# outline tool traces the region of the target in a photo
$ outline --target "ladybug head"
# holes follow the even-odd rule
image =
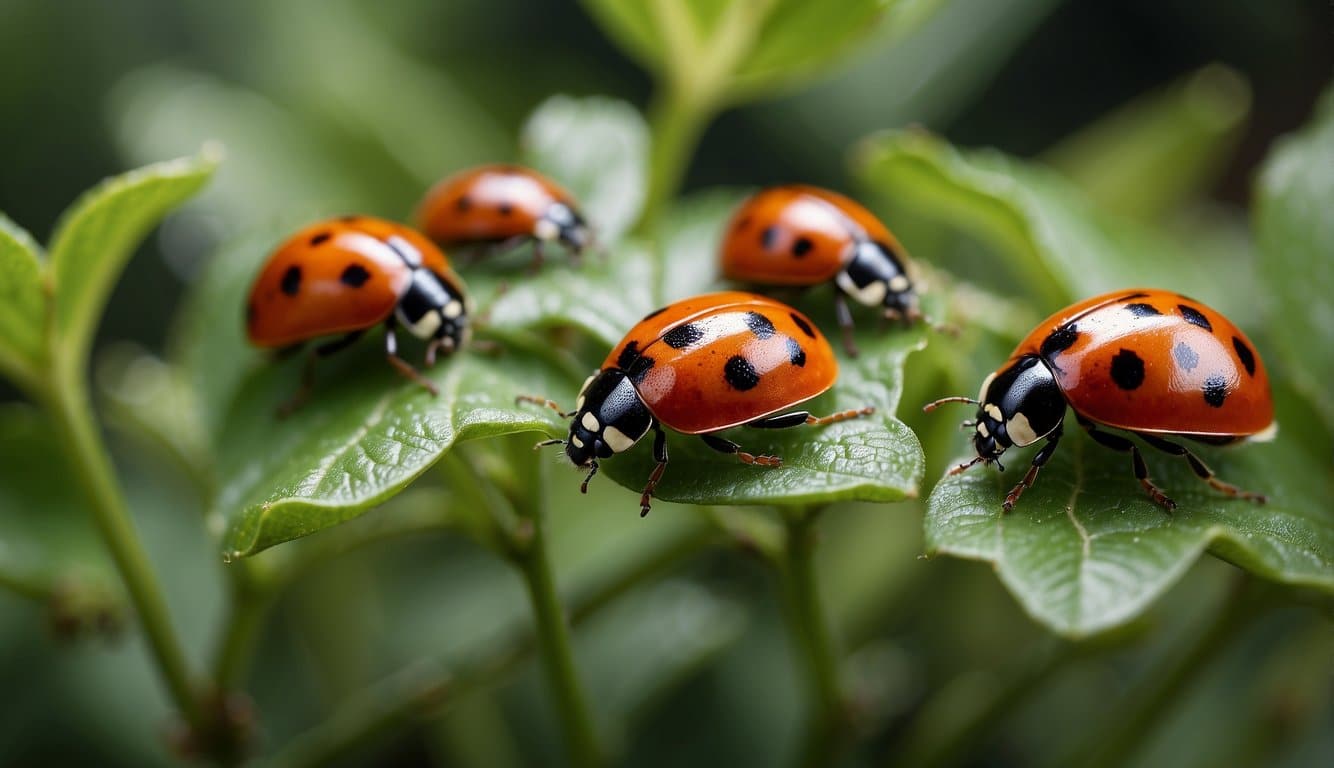
[[[902,264],[887,244],[868,240],[864,240],[857,243],[847,263],[835,278],[838,285],[846,294],[862,305],[882,308],[888,318],[901,318],[913,321],[921,317],[916,291]]]
[[[542,241],[559,240],[575,252],[580,253],[592,244],[592,231],[580,214],[570,206],[564,203],[557,202],[550,205],[544,215],[536,224],[535,235]]]
[[[433,342],[430,348],[432,357],[437,347],[447,353],[455,352],[466,342],[470,331],[468,321],[468,299],[450,283],[428,269],[420,268],[413,270],[409,285],[399,300],[395,313],[397,319],[416,337]]]
[[[610,368],[590,376],[581,390],[571,422],[565,448],[566,457],[578,467],[590,468],[596,471],[597,461],[627,450],[637,443],[649,430],[653,422],[653,417],[641,399],[628,375],[620,369]]]

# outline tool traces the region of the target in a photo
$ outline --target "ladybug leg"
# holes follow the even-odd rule
[[[854,325],[852,315],[845,296],[841,291],[836,291],[834,301],[836,317],[841,329],[844,348],[850,356],[855,358],[860,354],[853,338]]]
[[[1048,436],[1043,446],[1034,457],[1028,470],[1020,481],[1007,495],[1003,503],[1004,512],[1010,512],[1024,491],[1032,486],[1040,470],[1047,462],[1055,450],[1063,433],[1063,426],[1059,424]]]
[[[1147,467],[1140,452],[1133,442],[1121,436],[1098,431],[1092,422],[1081,419],[1080,423],[1094,440],[1104,446],[1122,452],[1127,452],[1131,454],[1133,470],[1136,478],[1152,500],[1170,512],[1176,508],[1176,503],[1170,498],[1150,480]]]
[[[859,409],[851,409],[820,417],[816,417],[806,411],[797,411],[765,417],[748,423],[747,426],[764,429],[779,429],[805,425],[820,426],[869,415],[875,413],[875,407],[867,407]]]
[[[653,447],[653,456],[657,463],[642,491],[641,498],[641,517],[647,516],[650,509],[653,492],[664,473],[668,462],[668,456],[665,433],[655,421],[653,425],[655,432]]]
[[[364,330],[357,330],[337,339],[317,346],[309,350],[306,356],[302,376],[302,381],[296,393],[279,407],[278,412],[279,417],[286,417],[304,405],[315,385],[316,363],[318,359],[330,356],[348,347],[364,334]]]
[[[533,257],[528,269],[529,274],[534,274],[539,272],[545,257],[543,245],[543,241],[535,239],[533,247]]]
[[[386,359],[400,374],[424,388],[433,396],[438,396],[438,389],[434,383],[420,374],[411,364],[399,357],[396,330],[396,324],[392,315],[386,323],[385,344]]]
[[[722,453],[735,455],[741,461],[746,464],[774,467],[781,466],[782,462],[781,457],[766,455],[756,455],[742,451],[737,443],[731,441],[713,434],[702,434],[698,436],[711,448]]]
[[[1219,479],[1201,459],[1186,447],[1151,435],[1136,433],[1145,442],[1155,448],[1171,455],[1184,457],[1196,475],[1215,489],[1229,496],[1248,500],[1260,504],[1267,503],[1267,498],[1263,494],[1247,491]]]

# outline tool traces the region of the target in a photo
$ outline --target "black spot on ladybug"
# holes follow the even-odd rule
[[[1112,359],[1110,374],[1113,380],[1119,388],[1130,391],[1138,388],[1143,382],[1145,373],[1142,359],[1131,350],[1121,349]]]
[[[1182,369],[1188,372],[1194,369],[1199,364],[1199,356],[1191,347],[1184,342],[1178,342],[1173,349],[1172,353],[1175,361]]]
[[[744,356],[736,355],[728,359],[724,367],[724,376],[728,384],[734,389],[741,391],[746,391],[755,387],[759,382],[760,376],[751,363]]]
[[[1142,303],[1130,303],[1124,307],[1138,318],[1162,315],[1159,311],[1150,304]]]
[[[776,331],[775,327],[772,322],[762,314],[752,311],[746,313],[744,317],[747,327],[760,339],[766,339],[772,336]]]
[[[631,340],[622,350],[617,360],[617,367],[628,371],[632,364],[641,357],[642,353],[638,348],[638,340]]]
[[[675,327],[666,332],[662,337],[663,342],[674,349],[681,349],[698,342],[705,336],[703,331],[696,323],[687,323]]]
[[[465,195],[458,198],[455,204],[456,209],[460,212],[467,212],[472,206],[472,200],[467,196]]]
[[[1197,309],[1187,305],[1181,304],[1177,306],[1186,321],[1190,323],[1206,330],[1212,332],[1212,326],[1208,319]]]
[[[808,322],[801,316],[795,313],[790,313],[790,317],[802,332],[810,338],[816,338],[816,334]]]
[[[737,221],[736,230],[741,231],[749,228],[752,222],[752,218],[749,214]]]
[[[299,290],[302,277],[301,267],[292,264],[284,273],[282,277],[280,286],[283,293],[289,296],[295,296]]]
[[[1079,334],[1077,328],[1074,324],[1068,323],[1053,330],[1042,343],[1040,347],[1040,355],[1045,358],[1049,358],[1071,347],[1077,339]]]
[[[512,214],[513,210],[513,206],[509,203],[501,203],[498,207],[498,212],[503,216],[508,216]]]
[[[1235,351],[1246,370],[1249,375],[1253,376],[1255,371],[1255,359],[1252,350],[1239,338],[1233,335],[1232,342]]]
[[[329,231],[323,231],[312,236],[309,241],[309,245],[313,247],[321,244],[331,239],[332,235]]]
[[[1206,379],[1203,386],[1203,394],[1205,402],[1209,405],[1216,408],[1222,407],[1228,395],[1228,391],[1226,378],[1220,374],[1213,374]]]
[[[365,268],[358,264],[351,264],[344,269],[340,276],[340,282],[354,288],[358,288],[365,284],[372,275]]]
[[[638,384],[655,364],[655,359],[648,356],[641,355],[633,361],[627,370],[627,374],[634,383]]]
[[[763,248],[767,250],[773,248],[779,234],[777,226],[769,226],[764,229],[761,234],[760,241]]]
[[[786,343],[789,359],[792,365],[803,368],[806,361],[806,354],[800,344],[794,339],[790,337],[786,337]]]
[[[801,258],[805,256],[810,252],[814,245],[812,241],[806,237],[798,237],[794,242],[791,249],[792,255],[797,258]]]
[[[657,309],[649,313],[642,318],[641,321],[642,322],[652,318],[660,314],[665,311],[667,307],[665,306]]]

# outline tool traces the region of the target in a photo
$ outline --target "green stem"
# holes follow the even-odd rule
[[[814,566],[815,547],[818,539],[816,527],[820,511],[813,509],[795,511],[787,516],[787,542],[781,567],[785,594],[792,631],[797,641],[806,670],[812,700],[810,722],[800,761],[803,766],[825,765],[831,761],[845,726],[845,702],[839,678],[839,662],[834,651],[827,619],[819,595]]]
[[[588,701],[577,674],[570,640],[569,625],[557,591],[547,549],[546,516],[539,477],[529,489],[526,502],[517,510],[532,528],[521,552],[516,553],[516,561],[523,576],[533,608],[537,638],[549,683],[556,698],[557,709],[565,736],[571,765],[584,768],[600,765],[604,762]],[[542,465],[532,461],[540,472]]]
[[[650,106],[648,114],[651,136],[650,163],[650,176],[646,202],[636,231],[648,235],[658,223],[665,208],[678,192],[705,127],[715,114],[716,108],[711,100],[691,96],[684,88],[665,83]]]
[[[274,591],[261,581],[248,561],[241,561],[227,567],[239,569],[231,575],[229,610],[223,637],[215,657],[213,682],[219,690],[225,692],[242,687],[265,616],[276,598]]]
[[[1136,753],[1150,742],[1157,729],[1170,717],[1169,713],[1194,680],[1228,649],[1238,634],[1264,607],[1261,587],[1244,572],[1238,572],[1237,581],[1213,620],[1178,657],[1166,659],[1146,675],[1138,690],[1121,698],[1119,709],[1069,755],[1063,756],[1056,765],[1078,765],[1087,768],[1107,768],[1129,764]]]
[[[36,574],[19,572],[0,569],[0,588],[36,602],[47,604],[55,600],[58,592],[57,587],[50,580]]]
[[[94,421],[88,394],[81,373],[74,375],[53,377],[49,408],[60,436],[71,458],[78,480],[85,489],[96,524],[118,570],[135,609],[160,675],[181,714],[196,732],[206,731],[206,720],[197,691],[192,683],[183,649],[171,624],[162,590],[130,517],[110,459]]]

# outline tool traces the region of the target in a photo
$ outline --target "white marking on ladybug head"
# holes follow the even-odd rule
[[[400,314],[399,316],[412,334],[418,338],[425,339],[432,339],[443,323],[440,313],[436,311],[428,311],[419,318],[414,324]]]
[[[895,293],[901,293],[907,291],[911,286],[909,279],[903,275],[897,275],[889,280],[888,284],[889,290]]]
[[[592,432],[596,432],[600,430],[601,426],[595,415],[590,411],[584,413],[581,423],[585,429]]]
[[[587,390],[597,375],[597,371],[587,378],[580,388],[576,403],[575,411],[582,410],[585,400]]]
[[[989,417],[996,421],[1004,421],[1003,414],[999,407],[993,403],[986,403],[983,408],[984,413]]]
[[[1006,424],[1006,431],[1013,444],[1021,447],[1029,445],[1037,441],[1039,437],[1024,414],[1020,412],[1014,415]]]
[[[534,226],[534,235],[538,240],[545,241],[554,241],[559,235],[559,226],[554,222],[546,218],[540,218]]]
[[[845,269],[836,274],[836,283],[838,287],[860,304],[867,306],[879,306],[884,300],[888,292],[888,287],[884,281],[876,280],[863,287],[858,286]]]
[[[984,437],[990,437],[990,431],[985,421],[979,421],[976,426],[976,432]]]
[[[631,448],[637,441],[626,435],[614,426],[607,426],[602,435],[604,442],[616,453],[621,453]]]
[[[987,392],[991,384],[996,377],[996,373],[994,371],[983,380],[977,400],[985,402]]]
[[[585,445],[583,441],[577,436],[571,436],[570,441],[575,447],[579,448],[583,448]]]
[[[464,305],[456,299],[450,301],[443,307],[442,312],[445,318],[452,320],[461,316],[464,311]]]
[[[1250,442],[1269,442],[1275,439],[1278,433],[1279,427],[1277,420],[1273,420],[1266,428],[1246,439]]]

